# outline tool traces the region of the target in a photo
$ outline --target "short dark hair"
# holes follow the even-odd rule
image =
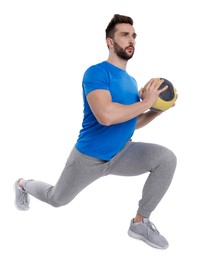
[[[113,38],[114,36],[115,31],[116,33],[116,28],[114,27],[118,24],[125,23],[132,25],[133,25],[133,19],[131,17],[118,14],[115,14],[109,23],[105,31],[106,33],[106,38]]]

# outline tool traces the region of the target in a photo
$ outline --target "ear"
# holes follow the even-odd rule
[[[113,40],[111,38],[107,38],[106,41],[107,45],[109,48],[113,47]]]

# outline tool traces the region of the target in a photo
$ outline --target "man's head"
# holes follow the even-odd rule
[[[126,24],[131,24],[129,25],[133,26],[133,22],[132,18],[127,16],[116,14],[115,14],[109,23],[105,31],[106,33],[106,38],[109,38],[113,39],[114,37],[114,35],[116,31],[116,25],[119,24],[125,23]]]
[[[115,14],[108,25],[106,29],[106,39],[107,45],[110,51],[112,51],[120,58],[126,60],[128,60],[133,56],[135,48],[135,41],[136,35],[135,31],[133,27],[133,22],[132,18],[127,16],[116,14]]]

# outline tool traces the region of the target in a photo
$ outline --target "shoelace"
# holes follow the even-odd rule
[[[159,232],[156,227],[152,222],[149,221],[146,223],[148,227],[150,227],[151,230],[156,233],[159,234]]]
[[[28,194],[29,193],[23,192],[19,200],[19,204],[23,205],[27,205],[29,203]]]

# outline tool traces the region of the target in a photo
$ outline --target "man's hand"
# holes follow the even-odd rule
[[[150,107],[155,103],[157,99],[160,94],[161,93],[165,91],[168,87],[167,84],[164,88],[160,89],[159,90],[160,85],[165,81],[158,78],[154,78],[149,81],[148,81],[144,87],[140,89],[139,94],[140,92],[140,96],[143,101],[148,103]]]

